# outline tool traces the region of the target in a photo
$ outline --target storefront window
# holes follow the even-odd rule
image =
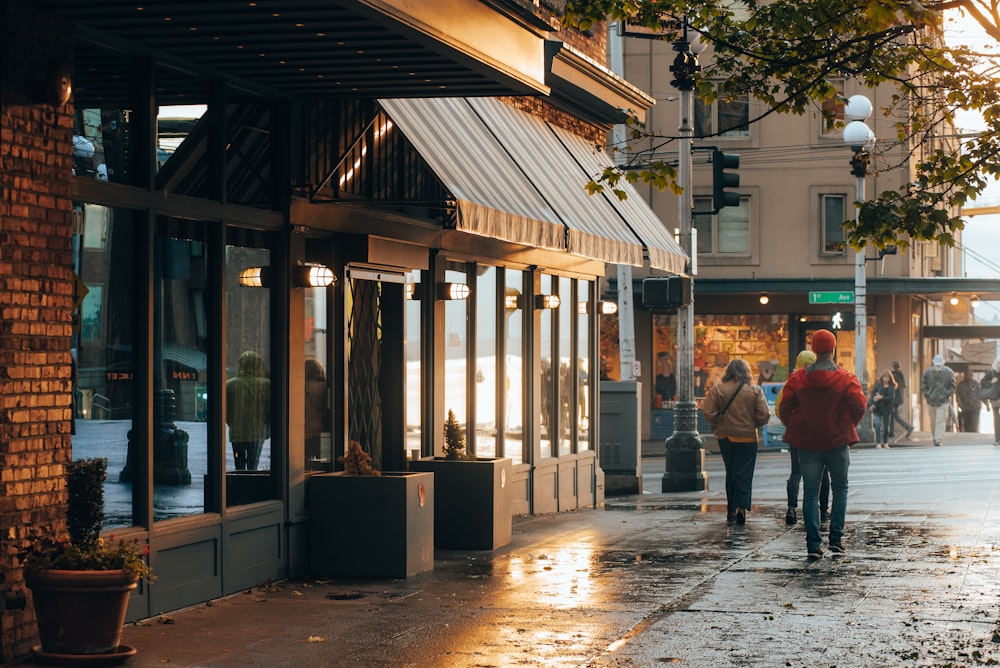
[[[590,437],[591,359],[591,282],[583,279],[577,281],[577,381],[577,410],[576,414],[578,451],[583,451],[591,449]]]
[[[479,265],[477,272],[475,295],[476,310],[475,333],[476,331],[475,418],[476,425],[473,453],[481,457],[495,457],[497,450],[497,305],[497,278],[498,270],[494,267]]]
[[[230,245],[226,247],[226,299],[227,319],[225,357],[226,361],[225,406],[226,439],[227,505],[241,505],[275,497],[277,487],[272,476],[272,412],[270,322],[270,289],[266,287],[249,287],[240,284],[239,274],[248,267],[266,267],[271,265],[269,251],[261,248]]]
[[[555,316],[554,309],[540,308],[539,313],[540,366],[541,375],[540,382],[540,456],[544,458],[554,456],[552,439],[557,435],[553,432],[557,425],[555,413],[557,407],[556,396],[556,371],[553,367],[558,343],[554,330]],[[540,294],[544,295],[556,293],[556,282],[554,276],[543,274],[540,278]]]
[[[422,418],[421,410],[422,366],[421,341],[422,324],[421,311],[421,300],[407,299],[404,301],[405,335],[405,372],[404,405],[405,445],[407,455],[412,459],[418,458],[421,452]],[[415,270],[407,275],[406,280],[410,287],[418,285],[421,280],[421,271]]]
[[[115,183],[132,184],[135,180],[136,166],[132,164],[134,152],[130,142],[135,134],[133,126],[134,111],[132,97],[135,87],[133,60],[123,53],[92,44],[78,38],[75,44],[75,63],[86,63],[86,67],[76,67],[74,82],[73,172],[75,176]]]
[[[131,475],[136,469],[126,470],[127,463],[135,457],[133,449],[141,446],[142,440],[130,441],[136,389],[134,382],[133,317],[136,307],[135,279],[132,275],[133,231],[145,222],[145,215],[128,210],[88,204],[75,206],[83,221],[82,237],[76,237],[74,264],[77,298],[82,300],[74,325],[73,372],[73,456],[78,459],[94,457],[106,458],[108,462],[105,490],[105,530],[136,525],[133,509]]]
[[[526,391],[524,373],[524,342],[523,338],[525,293],[524,286],[524,272],[507,268],[505,272],[505,298],[504,302],[505,324],[505,380],[503,393],[504,401],[504,445],[503,456],[510,458],[515,465],[527,461],[523,434],[523,402]]]
[[[208,419],[208,386],[207,367],[208,319],[205,301],[207,256],[204,239],[197,238],[200,229],[189,222],[159,216],[153,256],[152,400],[153,404],[153,497],[154,519],[159,520],[205,512],[204,480],[208,470]]]
[[[559,455],[567,455],[573,451],[573,427],[575,422],[576,406],[574,399],[574,392],[577,381],[576,361],[573,355],[573,326],[577,311],[576,302],[573,296],[573,280],[567,277],[560,277],[558,284],[560,303],[558,310],[559,327],[558,346],[559,369],[558,384],[559,406],[558,423],[559,427]]]
[[[305,471],[332,470],[333,463],[332,450],[332,420],[330,397],[328,347],[329,343],[327,330],[328,314],[327,288],[304,288],[305,367],[304,372],[304,441]]]
[[[784,382],[788,372],[788,320],[786,315],[774,314],[770,315],[699,315],[695,316],[693,373],[695,398],[703,397],[710,387],[721,380],[729,361],[735,358],[746,359],[754,375],[755,382]],[[671,315],[653,314],[653,367],[656,371],[652,401],[652,408],[670,408],[676,397],[676,317]]]
[[[620,381],[620,350],[618,313],[606,315],[602,314],[599,318],[599,381]]]
[[[445,377],[443,414],[440,418],[445,419],[449,410],[453,412],[464,433],[468,434],[467,411],[466,405],[467,397],[467,382],[469,344],[468,339],[468,329],[469,305],[467,300],[454,299],[444,301],[445,323]],[[468,284],[466,264],[462,262],[449,262],[444,277],[445,282]]]

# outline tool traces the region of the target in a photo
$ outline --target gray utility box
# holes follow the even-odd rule
[[[599,463],[605,474],[606,495],[637,494],[642,493],[641,470],[641,434],[640,417],[641,383],[637,381],[600,381],[600,438]]]

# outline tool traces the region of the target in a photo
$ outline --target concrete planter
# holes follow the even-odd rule
[[[512,461],[508,458],[482,458],[474,460],[450,460],[442,458],[427,458],[410,462],[410,470],[433,472],[436,491],[434,541],[437,548],[454,549],[491,550],[509,544],[512,537],[512,505],[510,486]]]
[[[434,569],[434,511],[435,482],[433,474],[413,472],[401,473],[383,472],[381,476],[347,476],[339,472],[312,475],[309,480],[311,573],[317,576],[406,577]]]

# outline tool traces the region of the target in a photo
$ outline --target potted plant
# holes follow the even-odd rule
[[[140,578],[152,581],[151,571],[147,563],[148,545],[109,537],[105,540],[100,536],[104,518],[104,499],[103,486],[106,476],[107,460],[102,458],[73,460],[66,465],[68,499],[67,520],[68,538],[37,530],[24,557],[24,578],[31,593],[41,644],[33,649],[38,658],[60,664],[67,656],[98,655],[119,658],[134,655],[135,649],[120,644],[129,598]]]
[[[508,483],[510,479],[512,463],[509,458],[494,458],[478,457],[469,451],[464,432],[453,411],[449,408],[443,431],[443,457],[423,458],[410,463],[410,470],[434,472],[437,497],[435,512],[435,546],[440,548],[490,550],[509,544],[512,538],[512,503]]]
[[[345,466],[343,471],[315,474],[309,480],[311,572],[318,576],[408,577],[434,568],[434,477],[431,473],[408,472],[380,472],[371,466],[371,457],[357,441],[351,441],[345,454],[337,459]]]

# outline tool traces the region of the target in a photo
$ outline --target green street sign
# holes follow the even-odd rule
[[[843,304],[854,303],[854,293],[849,291],[819,291],[819,292],[809,292],[809,304]]]

